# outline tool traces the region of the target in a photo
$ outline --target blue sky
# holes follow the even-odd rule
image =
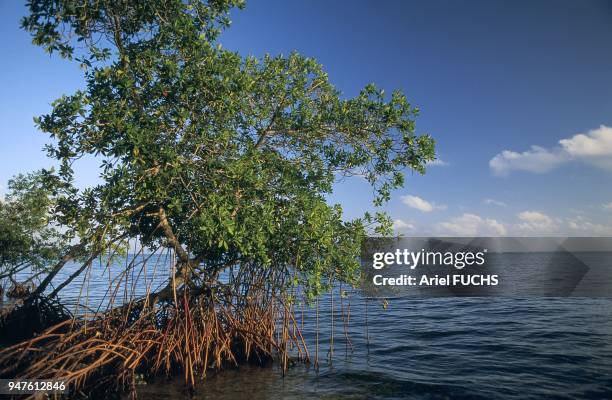
[[[248,1],[246,10],[233,12],[233,26],[220,38],[223,46],[246,55],[287,54],[294,50],[315,58],[326,67],[332,81],[347,96],[355,95],[366,83],[373,82],[387,90],[401,88],[413,104],[422,108],[416,130],[433,135],[438,143],[438,155],[445,165],[431,166],[425,176],[408,175],[405,188],[396,191],[386,208],[405,234],[474,235],[520,234],[612,235],[612,7],[612,3],[604,1],[320,1]],[[20,2],[0,2],[2,68],[0,106],[0,193],[12,175],[50,165],[41,149],[48,139],[33,126],[32,117],[49,111],[51,101],[84,85],[77,65],[50,56],[31,44],[28,35],[19,29],[19,19],[26,9]],[[338,185],[330,201],[342,203],[348,217],[355,217],[370,209],[370,189],[360,179],[353,179]],[[79,168],[78,185],[85,186],[97,181],[95,163],[88,161]]]

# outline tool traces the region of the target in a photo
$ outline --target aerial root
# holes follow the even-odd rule
[[[289,346],[297,349],[301,359],[307,359],[307,351],[298,329],[286,329],[297,324],[295,319],[279,301],[255,300],[238,302],[207,295],[191,296],[185,291],[176,300],[149,307],[138,301],[87,320],[71,318],[58,323],[35,337],[4,349],[0,353],[0,377],[16,377],[20,379],[62,379],[73,390],[93,395],[126,390],[133,391],[138,377],[150,377],[182,374],[190,388],[211,369],[220,369],[244,363],[266,364],[277,356],[286,361]],[[283,334],[276,333],[280,326]]]

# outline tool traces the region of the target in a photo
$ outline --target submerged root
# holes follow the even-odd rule
[[[246,362],[265,364],[279,354],[286,358],[287,341],[301,349],[303,344],[295,335],[288,337],[276,334],[279,325],[287,332],[286,326],[296,321],[286,318],[285,308],[277,301],[264,300],[265,296],[244,298],[239,301],[214,295],[212,291],[194,297],[185,291],[172,301],[150,306],[143,302],[134,302],[88,320],[69,319],[55,325],[36,337],[0,351],[0,377],[17,377],[21,379],[60,379],[66,382],[71,390],[94,396],[124,390],[133,390],[137,376],[147,377],[182,374],[187,384],[193,388],[198,377],[203,377],[209,369],[218,369]]]

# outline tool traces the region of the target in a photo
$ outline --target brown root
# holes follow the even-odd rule
[[[13,283],[6,293],[6,297],[13,299],[24,299],[30,296],[32,290],[32,286],[24,283],[13,282]]]
[[[0,351],[0,376],[24,379],[60,379],[66,381],[71,390],[94,396],[125,390],[133,390],[137,377],[147,377],[182,374],[190,387],[194,386],[197,379],[205,376],[207,371],[245,363],[265,364],[280,354],[285,360],[288,342],[301,353],[306,347],[297,335],[287,335],[289,325],[295,327],[295,318],[288,318],[287,308],[280,302],[262,294],[252,294],[239,299],[218,293],[211,289],[192,296],[185,290],[175,296],[174,300],[152,306],[143,301],[133,302],[90,319],[69,319],[55,325],[33,338]],[[276,333],[279,325],[283,327],[283,336]]]

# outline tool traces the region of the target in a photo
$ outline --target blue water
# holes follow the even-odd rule
[[[209,377],[196,393],[197,399],[402,399],[612,399],[612,299],[564,298],[517,299],[505,298],[469,298],[391,299],[386,309],[379,300],[368,302],[368,341],[365,328],[365,300],[355,296],[351,301],[351,317],[349,332],[354,351],[347,348],[338,297],[335,302],[335,351],[331,364],[326,359],[330,334],[320,336],[320,367],[294,366],[284,376],[278,368],[242,367],[238,370],[224,371]],[[140,391],[148,397],[167,398],[183,396],[180,380],[144,386]],[[320,327],[322,332],[329,332],[330,320],[329,299],[320,302]],[[314,314],[307,311],[304,332],[310,344],[311,357],[314,350]]]
[[[381,299],[372,299],[367,301],[355,290],[343,303],[346,312],[350,300],[350,322],[347,328],[352,347],[348,346],[345,337],[339,296],[334,297],[334,353],[330,361],[327,357],[331,328],[331,300],[328,295],[319,300],[319,366],[297,364],[284,373],[278,368],[244,367],[210,374],[196,390],[196,399],[451,399],[612,399],[612,298],[548,297],[515,298],[501,297],[470,298],[460,297],[390,299],[385,308]],[[83,295],[89,292],[88,308],[107,303],[106,289],[124,267],[117,265],[109,271],[98,264],[88,278],[76,280],[63,291],[63,301],[83,303]],[[117,296],[117,303],[125,293],[143,294],[149,285],[153,290],[169,276],[164,259],[160,259],[154,276],[151,262],[147,267],[147,281],[132,273]],[[181,378],[159,381],[138,387],[142,399],[182,398],[186,396]],[[304,307],[304,333],[313,360],[315,355],[316,322],[314,308]],[[298,321],[302,317],[298,307]]]

